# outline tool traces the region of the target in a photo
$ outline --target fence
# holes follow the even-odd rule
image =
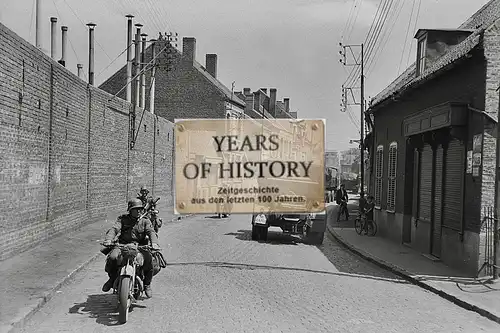
[[[478,277],[484,270],[484,275],[491,277],[494,279],[498,278],[498,270],[499,266],[497,264],[497,250],[499,238],[499,228],[497,215],[493,207],[486,207],[484,210],[484,216],[481,225],[481,229],[480,233],[483,234],[485,239],[484,244],[484,261],[480,268],[478,272]]]

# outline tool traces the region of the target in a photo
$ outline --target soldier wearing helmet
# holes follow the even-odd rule
[[[135,198],[128,201],[128,214],[124,214],[119,216],[111,228],[107,231],[104,243],[105,246],[110,246],[116,240],[121,244],[126,244],[135,243],[139,245],[143,245],[147,242],[146,235],[150,239],[153,247],[159,249],[157,236],[149,219],[145,218],[140,218],[140,213],[143,209],[143,202],[139,199]],[[118,277],[118,268],[121,262],[121,250],[117,248],[113,248],[107,256],[105,270],[108,274],[109,280],[103,285],[102,290],[105,292],[109,291],[112,287],[116,278]],[[145,293],[148,298],[152,297],[151,283],[153,276],[153,259],[151,255],[148,251],[140,251],[139,255],[143,255],[144,287]]]

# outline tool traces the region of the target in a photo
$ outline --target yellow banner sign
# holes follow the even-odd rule
[[[175,212],[179,214],[200,213],[252,213],[257,212],[300,213],[319,212],[324,210],[324,146],[325,124],[324,120],[268,119],[193,119],[175,121]]]

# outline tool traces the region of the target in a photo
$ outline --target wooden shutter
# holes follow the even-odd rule
[[[381,206],[382,196],[382,189],[383,185],[382,181],[383,173],[383,146],[379,146],[377,149],[376,158],[376,164],[375,197],[375,204],[376,208]]]
[[[395,142],[390,145],[389,149],[388,172],[388,178],[387,201],[387,210],[391,211],[395,211],[396,186],[397,162],[397,144]]]
[[[463,202],[462,189],[464,166],[465,151],[464,147],[459,140],[455,139],[450,142],[446,154],[446,164],[444,184],[443,217],[443,225],[459,230],[461,229]]]
[[[432,184],[433,152],[432,147],[426,143],[423,148],[421,155],[421,164],[419,170],[420,175],[419,176],[420,180],[419,189],[419,218],[431,222],[431,213],[432,191]]]

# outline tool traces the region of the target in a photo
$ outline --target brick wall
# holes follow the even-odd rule
[[[486,79],[485,112],[494,119],[498,120],[499,104],[499,97],[497,89],[500,84],[500,20],[497,20],[496,24],[487,29],[484,33],[483,45],[486,62]],[[496,140],[495,136],[496,128],[491,124],[487,124],[483,136],[482,171],[482,187],[483,187],[481,199],[481,218],[483,217],[485,208],[494,206],[495,190],[496,146]]]
[[[4,259],[18,251],[22,251],[64,231],[71,230],[88,222],[106,217],[115,218],[117,214],[125,211],[127,198],[134,195],[143,184],[153,189],[155,195],[162,197],[160,209],[169,209],[172,201],[172,123],[147,112],[143,116],[141,109],[135,111],[134,127],[131,120],[134,108],[128,103],[86,83],[4,26],[0,24],[0,107],[2,116],[0,123],[0,149],[3,155],[0,161],[0,200],[3,213],[0,219],[0,259]],[[129,149],[129,141],[132,137],[131,128],[135,128],[136,143],[133,149]]]

